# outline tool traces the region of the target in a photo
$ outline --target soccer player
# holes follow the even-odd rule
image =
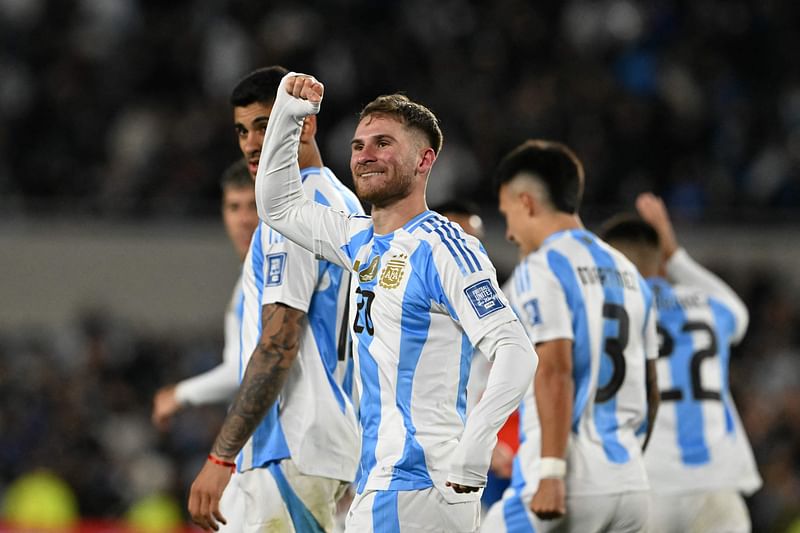
[[[153,423],[161,430],[166,430],[174,414],[187,406],[204,405],[231,401],[239,385],[240,332],[243,307],[242,281],[240,276],[235,285],[225,314],[223,360],[221,364],[206,372],[179,382],[162,387],[154,396],[152,418]],[[244,261],[253,233],[259,222],[255,201],[254,184],[244,160],[239,160],[227,168],[221,179],[223,223],[227,234],[233,244],[240,261]],[[220,505],[221,512],[231,517],[228,524],[228,531],[241,531],[241,524],[234,521],[241,515],[244,498],[235,482],[230,484]]]
[[[533,388],[526,394],[521,410],[522,435],[510,488],[487,516],[485,531],[564,531],[585,533],[605,531],[640,532],[646,527],[649,507],[649,488],[642,455],[641,433],[652,427],[657,401],[655,370],[657,343],[652,293],[631,262],[583,227],[578,214],[585,178],[582,165],[571,149],[557,142],[529,139],[504,157],[495,174],[500,210],[507,222],[506,237],[517,245],[524,258],[512,274],[510,300],[541,357]]]
[[[734,533],[750,531],[750,519],[741,493],[750,495],[761,486],[752,451],[731,397],[728,381],[730,347],[741,340],[748,325],[748,313],[744,304],[726,283],[696,262],[679,246],[666,208],[660,198],[646,192],[638,197],[636,205],[641,218],[632,215],[613,218],[605,226],[604,233],[607,241],[626,255],[636,264],[652,289],[657,303],[660,340],[658,371],[661,405],[645,460],[653,494],[653,516],[650,532],[661,533],[693,531]]]
[[[242,376],[239,390],[207,461],[192,486],[188,506],[194,522],[206,529],[217,529],[226,520],[217,506],[234,469],[246,498],[244,531],[333,531],[336,501],[354,478],[358,461],[359,437],[353,406],[335,376],[339,362],[341,333],[346,330],[345,307],[348,279],[340,267],[316,257],[262,223],[256,230],[243,268],[244,309],[241,333]],[[254,179],[258,167],[268,163],[262,155],[262,143],[268,122],[273,121],[273,106],[278,85],[286,70],[278,66],[254,71],[239,82],[232,92],[231,101],[240,147]],[[293,158],[299,161],[301,189],[317,202],[349,214],[364,213],[357,198],[324,166],[315,140],[316,116],[297,117]]]
[[[295,153],[300,117],[319,110],[324,86],[308,75],[287,75],[275,101],[256,183],[259,216],[289,238],[352,272],[351,314],[362,439],[361,459],[355,497],[346,520],[346,531],[443,531],[454,532],[475,531],[479,524],[479,501],[497,431],[519,401],[535,370],[536,354],[497,284],[494,268],[479,241],[425,206],[425,190],[428,177],[443,141],[437,117],[425,107],[399,94],[377,97],[362,110],[351,145],[351,169],[358,197],[372,205],[371,217],[352,216],[313,203],[303,191]],[[467,418],[465,393],[472,354],[475,347],[495,360],[484,396]]]

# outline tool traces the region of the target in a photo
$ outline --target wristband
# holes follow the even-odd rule
[[[235,471],[236,467],[235,463],[222,460],[218,458],[211,454],[208,455],[208,460],[213,463],[221,466],[228,467],[233,471]]]
[[[564,459],[552,457],[542,457],[540,464],[540,479],[564,479],[566,472],[566,462]]]

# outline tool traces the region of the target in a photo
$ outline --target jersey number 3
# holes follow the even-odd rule
[[[629,341],[629,317],[625,309],[621,305],[610,303],[605,303],[602,310],[604,319],[618,321],[617,336],[604,336],[604,352],[610,359],[612,363],[612,375],[606,384],[598,387],[595,398],[595,403],[603,403],[614,397],[623,383],[626,372],[626,364],[624,356],[624,351]]]

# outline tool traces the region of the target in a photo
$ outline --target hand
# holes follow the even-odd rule
[[[276,99],[275,105],[282,105],[286,107],[290,115],[299,119],[309,115],[317,114],[319,111],[324,92],[324,86],[312,76],[295,73],[289,73],[283,79],[281,85],[284,90],[279,90]]]
[[[498,477],[506,479],[511,478],[513,469],[513,465],[514,453],[510,447],[502,441],[499,440],[492,453],[490,468]]]
[[[678,248],[677,240],[674,231],[667,209],[662,199],[651,193],[641,193],[636,200],[636,207],[641,217],[655,229],[658,234],[661,245],[662,252],[664,253],[665,259],[669,259]]]
[[[565,485],[563,479],[553,478],[547,478],[540,481],[538,489],[531,502],[530,507],[531,511],[538,517],[543,520],[551,520],[563,517],[566,513],[565,498]]]
[[[446,480],[446,486],[451,487],[457,493],[466,493],[477,492],[481,487],[476,487],[454,483]]]
[[[153,409],[151,417],[152,422],[159,430],[164,431],[168,429],[172,417],[181,407],[178,402],[176,396],[176,386],[173,384],[160,388],[154,396],[153,405]]]
[[[220,529],[218,523],[227,524],[226,520],[220,512],[219,507],[219,502],[225,488],[229,482],[232,472],[230,468],[207,461],[192,484],[189,497],[188,508],[193,522],[207,531]]]

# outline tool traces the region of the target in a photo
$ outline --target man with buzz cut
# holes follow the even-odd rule
[[[380,96],[363,108],[351,144],[350,165],[358,197],[372,205],[371,217],[351,215],[315,203],[303,190],[296,152],[301,117],[319,111],[324,89],[312,76],[292,74],[284,78],[273,107],[256,184],[259,216],[277,231],[306,248],[351,272],[350,304],[362,440],[361,458],[355,496],[346,521],[347,532],[474,532],[479,527],[481,494],[498,430],[518,404],[535,371],[537,355],[498,286],[494,268],[479,241],[425,205],[427,179],[443,142],[437,117],[425,107],[400,94]],[[494,361],[483,397],[467,417],[466,392],[471,359],[476,348]]]
[[[679,246],[668,212],[662,200],[648,192],[637,197],[636,205],[639,215],[619,215],[606,222],[603,232],[607,241],[635,263],[653,291],[658,310],[659,349],[658,370],[661,405],[645,460],[653,494],[653,513],[650,533],[680,533],[688,531],[702,531],[706,533],[748,533],[752,528],[743,495],[751,495],[762,485],[750,445],[734,404],[728,381],[731,346],[739,342],[745,334],[749,317],[744,303],[725,282],[691,258],[685,249]]]
[[[484,532],[642,532],[649,522],[650,497],[642,450],[653,422],[658,400],[655,375],[657,348],[655,313],[650,289],[629,260],[583,227],[579,214],[584,181],[583,166],[571,149],[561,143],[543,140],[527,140],[507,154],[496,169],[495,184],[499,197],[499,209],[507,221],[506,237],[518,246],[523,258],[507,284],[511,288],[509,297],[539,355],[539,369],[521,407],[521,436],[511,484],[503,499],[489,511]]]
[[[345,308],[349,281],[342,268],[300,247],[261,222],[255,232],[245,261],[242,276],[244,297],[241,336],[241,381],[239,390],[203,468],[192,485],[188,507],[194,522],[207,530],[216,530],[228,520],[219,510],[219,502],[234,470],[245,499],[243,523],[245,532],[274,531],[308,533],[334,531],[336,502],[355,477],[359,447],[358,429],[353,407],[339,380],[339,369],[345,356],[347,324]],[[235,130],[252,178],[268,162],[261,150],[267,123],[271,123],[277,88],[287,69],[278,66],[259,69],[242,78],[231,94]],[[364,213],[356,197],[323,165],[315,139],[317,124],[315,115],[298,117],[293,156],[299,161],[301,187],[315,202],[353,215]]]

